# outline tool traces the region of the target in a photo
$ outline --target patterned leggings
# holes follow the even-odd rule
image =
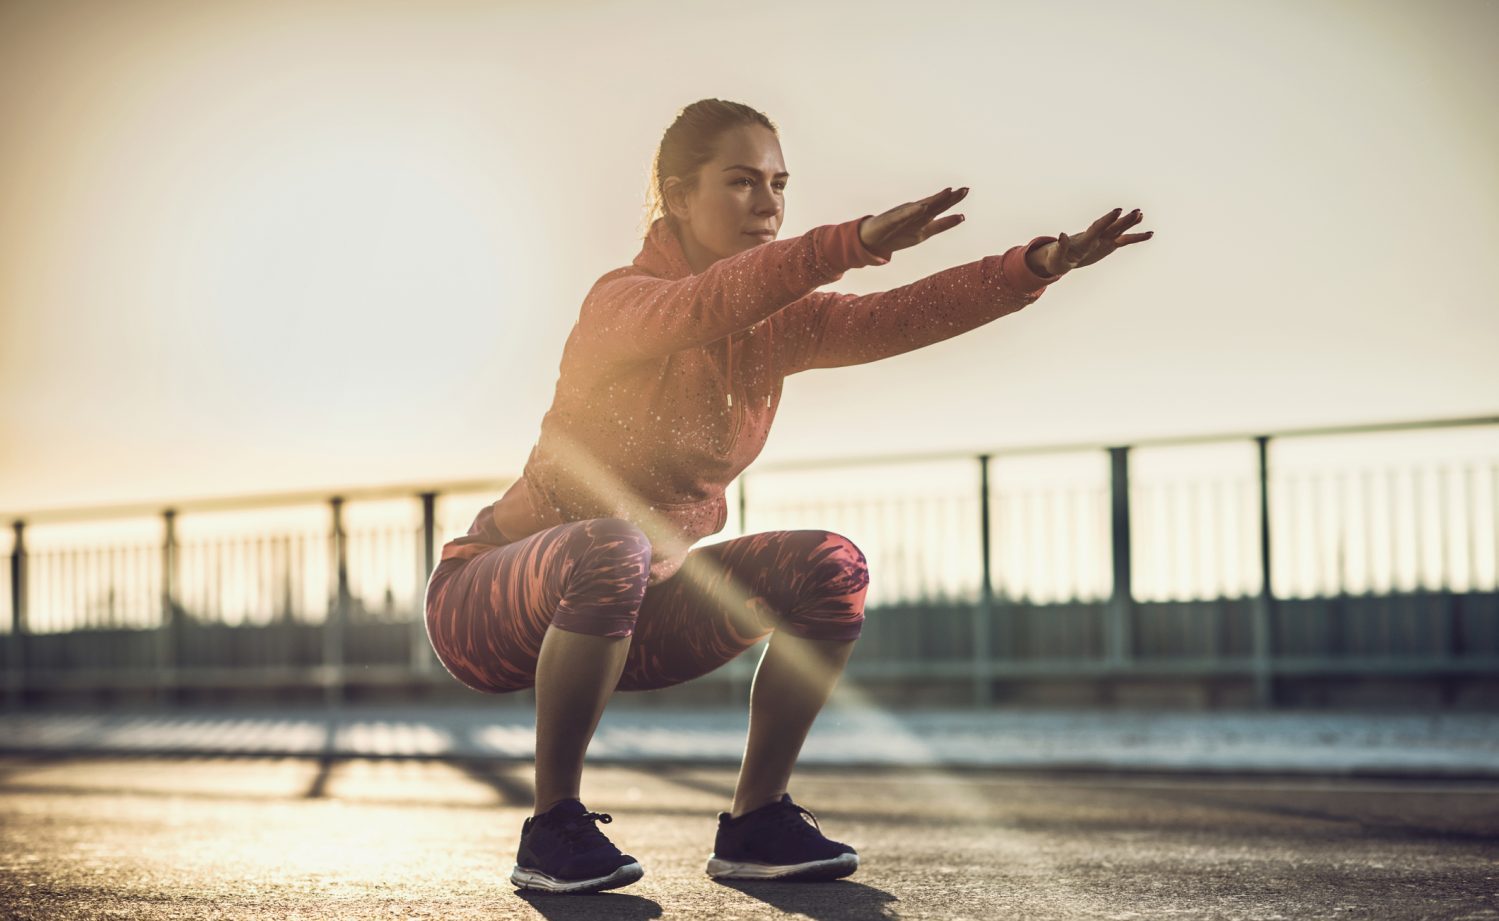
[[[633,636],[618,690],[646,690],[678,684],[715,670],[779,627],[807,639],[853,640],[860,634],[868,576],[865,557],[849,539],[824,530],[768,531],[693,549],[676,575],[646,590],[651,548],[642,530],[621,518],[599,518],[557,525],[511,543],[502,543],[466,559],[448,559],[439,564],[428,582],[425,615],[428,635],[439,660],[459,682],[481,692],[500,693],[532,687],[542,640],[549,625],[568,631],[612,637]]]

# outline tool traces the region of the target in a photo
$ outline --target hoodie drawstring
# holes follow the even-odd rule
[[[732,408],[732,389],[734,381],[733,366],[732,338],[731,337],[726,340],[727,346],[727,369],[726,402],[727,407]],[[768,409],[771,405],[772,395],[768,392],[766,395],[765,404]]]

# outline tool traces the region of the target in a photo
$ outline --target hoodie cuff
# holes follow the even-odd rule
[[[1039,275],[1031,270],[1026,262],[1025,256],[1031,249],[1052,242],[1057,242],[1058,238],[1053,236],[1038,236],[1024,246],[1015,246],[1003,255],[1001,266],[1001,274],[1009,286],[1022,293],[1038,291],[1062,276],[1054,275]]]
[[[854,268],[875,265],[883,265],[889,262],[890,254],[871,250],[864,245],[859,236],[860,223],[873,215],[866,215],[861,217],[835,226],[832,244],[832,257],[843,266]]]

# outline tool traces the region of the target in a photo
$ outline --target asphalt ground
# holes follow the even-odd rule
[[[507,880],[531,794],[530,765],[525,761],[34,755],[0,757],[0,909],[8,919],[296,919],[361,918],[730,919],[804,917],[815,919],[1499,918],[1499,782],[1169,774],[801,767],[793,779],[792,794],[816,813],[825,832],[860,849],[862,865],[852,877],[837,882],[719,884],[703,875],[718,812],[727,806],[735,772],[724,767],[648,764],[592,767],[585,775],[584,802],[615,817],[605,831],[647,869],[640,883],[609,893],[569,896],[518,893]]]

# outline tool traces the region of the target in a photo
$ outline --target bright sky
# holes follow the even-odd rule
[[[0,13],[0,511],[515,474],[552,396],[562,345],[590,284],[637,253],[650,156],[680,106],[713,95],[759,106],[780,126],[791,179],[785,235],[884,209],[950,185],[971,185],[965,225],[880,267],[846,274],[836,290],[878,291],[1058,230],[1078,231],[1111,207],[1142,207],[1156,238],[1064,279],[1027,310],[954,340],[883,362],[792,377],[763,460],[991,447],[1488,414],[1499,412],[1499,133],[1498,5],[1488,2],[1257,2],[732,4],[658,3],[96,2],[7,0]]]

